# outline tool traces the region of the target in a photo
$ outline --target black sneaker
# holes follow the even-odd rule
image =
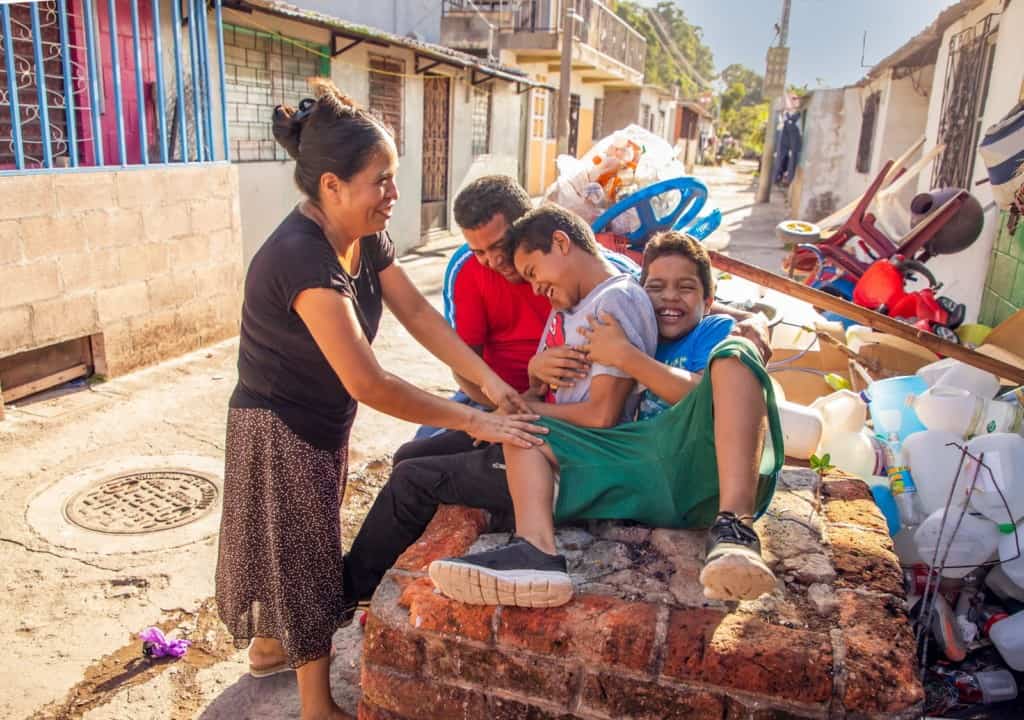
[[[705,564],[699,578],[704,590],[705,598],[719,600],[750,600],[773,590],[776,584],[775,576],[762,559],[759,539],[755,531],[730,512],[720,512],[707,534]]]
[[[544,553],[523,538],[513,537],[507,545],[497,549],[466,556],[433,561],[429,567],[429,574],[435,586],[445,595],[457,601],[469,604],[498,604],[525,607],[551,607],[565,604],[572,598],[573,588],[564,556]]]

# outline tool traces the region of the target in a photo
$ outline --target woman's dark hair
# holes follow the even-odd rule
[[[294,177],[297,187],[314,202],[319,202],[319,182],[323,173],[332,173],[342,180],[347,181],[364,169],[373,156],[381,150],[381,144],[390,140],[391,132],[386,126],[328,80],[315,78],[309,80],[316,98],[301,100],[298,109],[282,105],[275,108],[273,120],[273,136],[296,162]]]
[[[641,284],[645,283],[651,263],[658,258],[669,255],[676,255],[681,256],[693,262],[696,267],[698,276],[703,286],[703,296],[705,300],[713,297],[715,287],[711,269],[711,262],[708,252],[700,242],[691,235],[677,231],[665,231],[657,234],[649,240],[645,247],[642,261]]]

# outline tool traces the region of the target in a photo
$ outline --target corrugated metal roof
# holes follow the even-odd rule
[[[932,23],[902,46],[871,68],[862,80],[856,83],[857,87],[865,85],[888,69],[906,66],[919,67],[934,64],[938,54],[939,46],[946,29],[985,2],[987,0],[962,0],[942,11]]]
[[[225,3],[225,7],[231,7],[254,10],[322,27],[339,36],[409,49],[424,57],[455,67],[470,69],[489,76],[531,87],[554,91],[555,87],[531,79],[524,71],[442,46],[395,34],[316,11],[302,8],[280,0],[237,0]]]

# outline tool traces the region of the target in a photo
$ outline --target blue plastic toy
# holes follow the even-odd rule
[[[684,230],[700,240],[704,239],[720,225],[722,213],[717,209],[702,218],[697,217],[706,203],[708,192],[706,185],[695,177],[679,177],[655,183],[632,194],[613,204],[592,223],[593,232],[603,232],[613,219],[631,209],[636,209],[641,224],[639,228],[625,235],[629,242],[629,248],[641,252],[645,243],[655,233],[666,230]],[[667,214],[659,217],[651,202],[655,197],[671,191],[678,191],[680,197],[675,207]],[[692,226],[687,228],[692,221]]]

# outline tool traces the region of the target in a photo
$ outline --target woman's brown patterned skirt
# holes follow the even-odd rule
[[[344,489],[347,460],[347,434],[341,448],[335,452],[315,448],[296,435],[276,414],[269,410],[231,408],[228,414],[223,506],[216,577],[216,597],[219,615],[241,649],[255,636],[278,639],[283,645],[292,668],[329,654],[333,632],[345,622],[339,508]]]

